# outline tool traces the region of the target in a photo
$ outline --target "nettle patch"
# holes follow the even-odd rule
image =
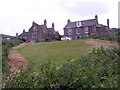
[[[6,88],[54,88],[52,87],[59,88],[118,88],[118,82],[119,84],[118,77],[118,61],[120,57],[120,49],[112,47],[108,49],[104,49],[102,46],[101,48],[93,49],[93,51],[86,56],[83,57],[77,60],[70,60],[68,64],[64,64],[59,66],[52,66],[51,68],[51,61],[49,61],[40,65],[40,72],[38,73],[34,72],[32,75],[28,75],[27,72],[30,72],[31,68],[25,72],[22,72],[20,76],[17,76],[7,83]]]

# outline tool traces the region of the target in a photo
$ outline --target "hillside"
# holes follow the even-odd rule
[[[87,55],[92,49],[94,47],[99,47],[101,45],[105,47],[107,46],[114,45],[116,44],[117,45],[116,43],[112,43],[108,41],[99,40],[87,39],[83,39],[85,40],[80,40],[64,41],[53,42],[41,43],[35,43],[29,44],[26,46],[22,48],[18,49],[18,50],[30,63],[33,69],[33,72],[39,71],[39,67],[42,63],[50,61],[52,64],[56,65],[60,66],[58,65],[64,64],[69,62],[67,61],[74,60],[75,60],[82,57],[83,56]]]
[[[15,47],[14,49],[21,53],[29,62],[30,63],[28,69],[20,74],[19,76],[17,75],[13,78],[13,82],[9,81],[6,86],[6,87],[23,88],[117,88],[119,83],[118,78],[118,62],[120,55],[120,50],[119,48],[113,46],[117,46],[116,42],[107,41],[103,40],[87,39],[80,39],[82,40],[64,41],[55,42],[39,43],[29,43],[24,46],[21,47],[21,44],[20,47],[22,48]],[[107,47],[110,46],[110,48]]]
[[[30,62],[32,67],[34,71],[39,71],[39,67],[41,63],[42,65],[42,63],[50,61],[52,64],[57,65],[65,64],[66,63],[70,60],[77,59],[85,55],[87,55],[87,54],[91,49],[92,45],[85,43],[85,41],[83,40],[76,40],[72,41],[64,41],[54,42],[40,43],[36,43],[30,44],[22,48],[18,49],[19,52]]]

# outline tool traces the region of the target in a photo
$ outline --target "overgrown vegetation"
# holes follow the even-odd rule
[[[55,66],[55,65],[51,67],[51,61],[49,60],[48,62],[41,64],[39,68],[39,72],[34,72],[34,74],[32,75],[28,75],[28,72],[31,72],[31,68],[25,72],[22,72],[21,75],[14,77],[11,81],[7,83],[6,88],[55,88],[53,87],[58,88],[118,88],[119,81],[118,80],[118,75],[119,77],[118,70],[118,61],[120,58],[120,49],[118,49],[114,47],[108,48],[110,49],[104,49],[102,46],[101,48],[93,49],[93,51],[86,56],[81,58],[77,60],[71,59],[68,64],[63,64],[59,66]]]
[[[116,33],[108,34],[102,34],[89,37],[95,39],[107,40],[120,42],[120,32],[114,32]]]
[[[6,39],[3,39],[2,42],[2,71],[3,75],[7,75],[9,71],[9,67],[8,62],[9,61],[8,57],[8,53],[10,48],[22,43],[23,43],[23,40],[19,39],[8,39],[10,40]],[[3,79],[4,79],[4,78],[3,77]]]

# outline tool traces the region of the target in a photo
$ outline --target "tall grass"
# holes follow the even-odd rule
[[[1,62],[2,66],[1,64],[2,72],[2,78],[3,80],[2,81],[4,82],[4,79],[5,81],[8,76],[10,71],[9,72],[9,67],[8,63],[9,61],[8,57],[8,53],[10,49],[11,48],[19,44],[23,43],[23,40],[16,39],[12,39],[8,40],[7,39],[3,39],[1,44],[2,46],[1,50],[2,49],[1,55],[2,53],[1,57],[2,56],[1,60],[2,58],[2,64]]]
[[[114,32],[116,33],[108,34],[102,34],[89,37],[91,38],[97,39],[106,40],[115,41],[120,42],[120,32]]]
[[[6,40],[8,39],[3,39],[2,42],[2,72],[4,73],[8,73],[9,69],[9,68],[8,64],[7,64],[9,60],[8,57],[8,53],[10,48],[15,46],[21,43],[23,43],[23,40],[16,39]]]

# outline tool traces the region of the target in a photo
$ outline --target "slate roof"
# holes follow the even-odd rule
[[[64,27],[67,28],[73,28],[77,27],[76,24],[77,22],[81,22],[82,26],[81,24],[81,27],[89,26],[96,25],[97,22],[96,19],[88,19],[90,20],[85,20],[73,22],[71,22]]]
[[[0,37],[5,38],[14,38],[16,36],[12,36],[4,34],[0,34]]]
[[[33,28],[33,26],[37,26],[37,27],[42,29],[47,27],[43,24],[44,25],[40,25],[34,22],[30,29],[29,30]]]
[[[97,27],[107,27],[107,26],[102,24],[98,24]]]
[[[20,33],[19,37],[23,36],[27,36],[28,34],[28,32],[25,32],[21,34]]]

